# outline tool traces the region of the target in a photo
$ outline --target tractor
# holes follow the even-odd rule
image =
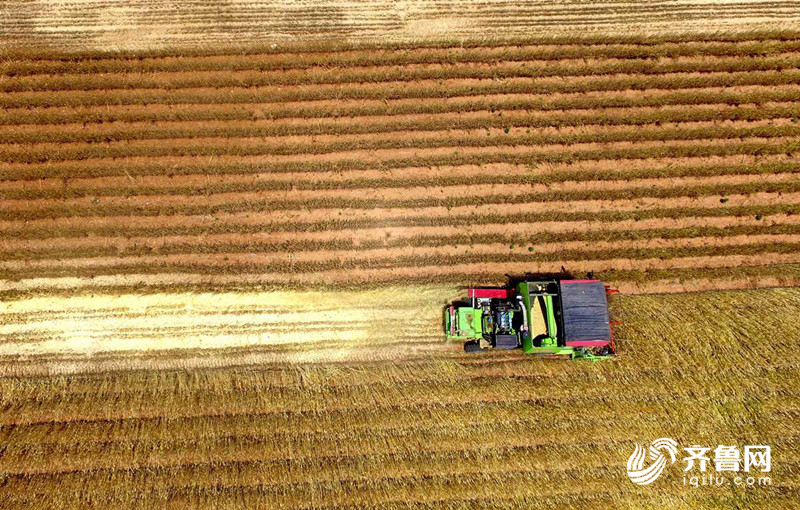
[[[547,357],[595,360],[613,358],[616,353],[613,327],[618,324],[609,320],[608,296],[618,292],[597,280],[554,279],[510,282],[504,287],[469,288],[467,294],[468,300],[455,302],[445,308],[445,333],[448,340],[463,341],[466,353],[479,353],[491,350],[506,350],[521,349],[524,353]]]

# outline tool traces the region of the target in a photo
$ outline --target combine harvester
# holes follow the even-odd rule
[[[567,357],[571,359],[606,359],[616,355],[613,327],[618,324],[609,320],[608,296],[617,292],[597,280],[553,280],[511,282],[505,287],[472,288],[468,290],[469,301],[455,302],[445,309],[445,331],[448,339],[464,341],[464,350],[469,353],[485,352],[491,349],[509,350],[521,348],[525,353],[548,357]]]

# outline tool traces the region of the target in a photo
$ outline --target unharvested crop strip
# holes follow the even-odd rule
[[[196,433],[196,441],[225,440],[228,426],[236,427],[237,433],[229,438],[233,440],[240,436],[253,437],[252,430],[267,440],[269,436],[262,431],[274,430],[275,439],[286,439],[285,435],[276,431],[293,427],[294,421],[266,419],[269,415],[247,414],[234,417],[220,417],[192,419],[161,420],[157,423],[166,423],[169,428],[151,429],[150,419],[130,423],[133,432],[140,425],[147,431],[141,433],[121,434],[125,421],[114,422],[106,427],[100,427],[101,423],[70,423],[36,428],[18,427],[9,446],[9,454],[19,456],[26,451],[26,445],[35,446],[35,450],[49,454],[69,455],[83,442],[92,450],[100,450],[107,444],[119,458],[120,449],[126,444],[141,444],[143,448],[152,450],[160,445],[176,447],[186,445],[185,439]],[[389,410],[379,413],[360,412],[356,413],[325,412],[317,414],[320,424],[325,424],[324,428],[295,431],[293,437],[306,437],[305,434],[316,433],[307,437],[326,441],[351,437],[353,433],[375,431],[384,436],[398,434],[406,437],[418,430],[434,431],[461,422],[468,426],[487,426],[494,422],[504,425],[526,422],[530,425],[541,425],[558,418],[558,414],[543,410],[527,403],[480,402],[470,406],[465,404],[445,405],[435,412],[425,408]],[[617,409],[618,414],[602,413],[587,421],[594,423],[616,419],[621,420],[635,413],[628,409]],[[647,422],[663,422],[664,416],[656,411],[656,405],[643,405],[649,413]],[[37,472],[23,467],[17,474],[5,473],[16,478]],[[348,433],[337,430],[336,423],[348,423]],[[371,426],[365,416],[373,416],[381,421]],[[242,426],[242,420],[252,419],[253,426]],[[201,428],[180,430],[181,426],[192,427],[195,423]],[[513,417],[512,410],[519,410],[523,415]],[[469,415],[470,408],[475,414]],[[531,419],[532,411],[536,417]]]
[[[133,203],[107,198],[105,203],[93,203],[83,199],[74,199],[73,203],[61,204],[56,201],[43,200],[38,203],[26,203],[22,201],[0,201],[6,208],[5,220],[19,221],[63,217],[199,215],[264,211],[296,210],[302,199],[303,206],[311,210],[327,211],[342,208],[385,211],[389,212],[396,209],[451,208],[475,206],[529,204],[540,213],[547,202],[576,202],[596,200],[600,192],[604,198],[601,202],[610,205],[612,201],[642,199],[661,200],[684,197],[700,197],[769,193],[793,194],[800,192],[800,181],[791,174],[779,174],[767,180],[760,175],[739,177],[735,184],[710,184],[697,179],[701,184],[693,185],[691,178],[661,187],[597,188],[523,192],[507,195],[499,194],[499,189],[487,195],[459,196],[453,194],[440,198],[434,196],[405,198],[375,196],[361,199],[335,195],[314,199],[297,196],[293,199],[269,198],[243,194],[217,195],[211,204],[188,197],[162,197],[157,201],[138,200],[145,203]],[[459,187],[451,187],[452,192]]]
[[[210,369],[233,365],[242,367],[259,365],[276,366],[282,364],[337,364],[344,366],[362,362],[396,362],[400,360],[421,360],[435,355],[444,359],[461,359],[464,355],[457,351],[450,351],[431,344],[421,344],[414,346],[389,345],[375,348],[363,347],[355,351],[340,348],[329,349],[323,346],[314,351],[296,352],[265,352],[245,353],[226,350],[212,354],[208,349],[188,348],[168,355],[148,356],[132,356],[130,351],[118,351],[114,356],[108,355],[101,359],[83,357],[71,360],[67,365],[61,355],[26,355],[24,359],[19,356],[3,356],[2,376],[33,376],[58,373],[109,372],[148,369],[176,369],[190,370],[201,368]],[[48,346],[60,350],[58,344]]]
[[[312,391],[359,386],[380,387],[398,382],[419,383],[441,380],[458,381],[466,377],[499,376],[561,377],[564,369],[558,364],[531,364],[519,356],[492,356],[480,363],[468,363],[451,360],[429,359],[398,364],[384,363],[363,363],[345,367],[323,366],[223,367],[193,373],[175,370],[119,372],[115,373],[56,375],[21,380],[14,378],[1,378],[0,385],[3,389],[2,400],[4,404],[35,399],[36,394],[89,396],[98,393],[110,398],[119,394],[134,395],[140,391],[139,386],[154,387],[147,392],[179,392],[185,396],[210,388],[215,392],[236,392],[240,388],[248,388],[252,391],[265,391],[271,388],[290,388],[300,385]],[[574,370],[584,377],[603,378],[606,370],[579,367]],[[786,307],[788,303],[777,294],[761,296],[771,301],[777,309]],[[0,432],[13,434],[16,430],[0,427]],[[156,351],[154,355],[174,353],[168,350]],[[313,422],[313,416],[309,415],[301,418]],[[150,354],[136,352],[131,355],[140,356]],[[328,426],[320,425],[320,431]]]
[[[421,472],[444,467],[435,465],[457,458],[479,460],[482,456],[484,461],[493,461],[511,460],[523,455],[539,454],[546,459],[554,454],[550,445],[537,444],[529,438],[511,440],[506,444],[476,444],[472,448],[456,447],[451,443],[423,448],[414,456],[389,449],[384,453],[334,455],[324,454],[320,456],[320,464],[309,458],[297,458],[290,461],[252,458],[233,459],[217,463],[201,462],[170,466],[137,467],[127,472],[113,470],[119,479],[117,487],[108,492],[132,492],[133,484],[140,483],[144,477],[152,477],[158,480],[156,488],[162,490],[171,487],[186,486],[193,475],[197,481],[210,480],[209,472],[218,471],[218,481],[230,480],[231,470],[239,470],[252,476],[259,470],[263,474],[274,473],[278,483],[308,475],[307,470],[317,470],[320,479],[347,480],[362,479],[365,472],[375,472],[375,464],[382,456],[389,473],[403,467],[416,465]],[[8,476],[8,483],[14,485],[27,482],[31,490],[49,482],[53,475],[59,474],[66,484],[79,480],[93,480],[99,482],[113,471],[92,470],[85,473],[45,473],[28,476]],[[598,440],[585,447],[590,451],[585,454],[571,451],[577,446],[569,443],[563,448],[576,456],[580,465],[589,461],[584,455],[593,454],[601,458],[614,453],[608,451],[610,444]],[[13,491],[9,493],[19,496],[28,491]],[[432,465],[424,467],[418,464],[426,461]],[[494,455],[489,450],[493,445],[497,449]],[[174,477],[170,486],[169,475]],[[568,430],[572,427],[558,427]],[[201,482],[196,485],[206,485]]]
[[[416,114],[436,114],[487,111],[498,114],[511,111],[601,110],[611,108],[625,108],[722,104],[732,106],[792,101],[800,94],[796,85],[767,87],[755,85],[742,87],[702,88],[662,91],[658,90],[569,93],[555,95],[505,94],[428,99],[361,100],[356,103],[328,100],[289,103],[215,104],[185,104],[174,107],[167,105],[141,105],[68,108],[56,107],[33,110],[25,108],[7,109],[0,113],[0,125],[26,125],[30,128],[37,125],[96,124],[119,122],[173,122],[278,119],[331,119],[353,117],[394,116]]]
[[[329,461],[331,465],[317,465],[311,460],[299,459],[291,464],[300,472],[287,472],[277,475],[280,470],[285,470],[289,463],[283,461],[237,460],[216,464],[190,464],[168,468],[154,468],[149,473],[137,468],[128,473],[120,473],[119,486],[132,492],[134,483],[146,476],[159,477],[159,489],[189,485],[192,475],[197,480],[210,480],[209,471],[216,471],[220,480],[231,479],[229,469],[239,469],[253,476],[260,470],[262,476],[275,470],[276,478],[294,479],[299,476],[308,476],[305,470],[318,469],[321,479],[330,478],[338,480],[351,478],[362,479],[357,474],[359,468],[371,473],[375,471],[379,455],[346,455],[333,457],[327,455],[322,457],[323,461]],[[389,472],[410,465],[417,465],[419,471],[426,472],[432,469],[442,470],[444,466],[437,465],[444,461],[453,461],[452,456],[475,460],[481,459],[495,465],[504,461],[525,462],[521,455],[543,457],[542,462],[534,464],[543,467],[550,456],[555,456],[551,446],[537,444],[529,438],[512,440],[505,444],[489,445],[479,444],[471,448],[434,447],[424,448],[416,458],[391,451],[383,455]],[[591,458],[586,458],[593,454],[595,458],[614,457],[618,454],[616,441],[608,443],[599,439],[585,446],[590,451],[578,453],[572,451],[577,445],[567,443],[563,449],[577,458],[578,465],[591,464]],[[103,477],[102,473],[88,473],[84,476],[69,474],[64,475],[65,483],[78,479],[95,479]],[[39,486],[43,482],[47,482],[50,476],[35,476],[28,479],[32,486]],[[175,485],[169,486],[168,475],[173,475]],[[428,460],[432,465],[423,467],[418,464]],[[493,445],[497,449],[494,455],[489,450]],[[19,479],[11,478],[11,484]],[[375,472],[375,479],[381,476]],[[572,427],[563,427],[568,430]]]
[[[512,250],[505,242],[484,244],[477,242],[465,245],[449,244],[413,246],[383,247],[328,251],[319,249],[289,252],[285,251],[269,252],[255,250],[248,246],[246,250],[238,252],[188,253],[124,256],[13,260],[0,262],[0,273],[12,274],[41,270],[44,275],[50,271],[69,269],[106,272],[115,266],[128,268],[147,265],[171,267],[174,263],[180,266],[223,267],[263,266],[278,269],[290,266],[295,269],[286,272],[356,266],[392,266],[394,261],[406,261],[412,259],[431,260],[457,253],[474,261],[506,251],[509,262],[528,257],[531,261],[546,260],[548,255],[572,258],[578,253],[585,253],[590,260],[594,252],[607,253],[628,250],[642,250],[644,254],[656,249],[679,255],[688,250],[711,246],[728,251],[751,250],[753,245],[761,245],[769,250],[784,244],[795,246],[800,245],[800,237],[795,234],[772,234],[758,233],[749,235],[704,237],[694,235],[668,239],[646,239],[601,241],[596,239],[571,241],[561,240],[548,244],[541,240],[530,241],[527,250]],[[644,258],[654,258],[650,254]]]
[[[224,70],[229,71],[243,71],[250,70],[265,71],[305,69],[311,67],[341,68],[355,66],[374,66],[446,63],[450,64],[506,62],[532,60],[595,59],[600,58],[633,59],[672,57],[726,56],[763,57],[783,53],[800,51],[800,43],[796,40],[754,40],[756,41],[664,43],[648,46],[638,46],[626,44],[576,44],[562,45],[544,44],[447,48],[424,48],[413,51],[389,51],[349,50],[326,53],[271,52],[262,54],[199,56],[124,58],[114,57],[76,58],[45,60],[14,59],[0,63],[0,73],[8,77],[75,74],[179,72]]]
[[[533,147],[507,147],[503,150],[492,150],[488,147],[443,149],[426,149],[422,156],[419,149],[410,155],[405,151],[393,151],[389,154],[380,154],[376,151],[342,154],[340,159],[331,158],[309,161],[309,157],[263,157],[215,156],[210,160],[204,157],[168,157],[126,158],[114,160],[113,166],[103,159],[25,164],[0,164],[0,180],[30,180],[50,178],[66,179],[111,176],[165,175],[170,176],[206,173],[220,175],[301,172],[328,172],[377,169],[393,169],[444,166],[480,165],[499,163],[529,165],[618,160],[635,160],[745,156],[788,156],[798,151],[798,142],[780,138],[774,139],[747,138],[743,140],[718,139],[709,144],[701,145],[698,140],[654,143],[644,142],[635,144],[620,142],[599,147],[595,144],[580,144],[558,150],[537,150]]]
[[[203,505],[207,498],[218,498],[223,495],[225,500],[248,501],[247,506],[275,506],[297,508],[319,508],[316,498],[322,498],[331,503],[331,508],[341,508],[342,504],[365,503],[373,507],[380,506],[383,501],[397,498],[406,502],[410,495],[419,492],[419,496],[423,501],[466,490],[479,491],[484,495],[495,493],[504,494],[515,485],[529,483],[534,479],[533,472],[517,466],[493,468],[484,473],[466,464],[451,473],[441,473],[420,478],[407,472],[372,479],[361,476],[351,480],[338,480],[300,481],[284,485],[276,484],[274,480],[258,479],[248,482],[202,486],[198,484],[164,489],[132,499],[149,506],[162,504],[167,500],[187,506]],[[603,468],[592,469],[568,468],[561,472],[552,469],[547,477],[561,488],[579,472],[595,477],[605,473]],[[109,494],[101,493],[79,499],[88,500],[92,506],[107,502],[116,503],[131,501],[133,495],[128,494],[119,499],[109,498]],[[9,499],[17,504],[31,501],[31,495],[10,495]],[[590,487],[582,486],[581,491],[594,491],[603,486],[593,482]],[[556,489],[546,493],[563,493],[565,489]],[[491,489],[473,487],[478,483]],[[455,478],[458,482],[447,481],[449,477]]]
[[[426,183],[435,178],[441,183],[458,178],[475,182],[478,177],[490,179],[499,177],[518,178],[523,175],[537,183],[548,183],[569,181],[630,179],[641,177],[696,176],[791,172],[797,167],[793,152],[781,154],[759,155],[736,155],[701,157],[579,161],[568,163],[535,162],[527,165],[519,163],[502,163],[466,164],[450,166],[385,168],[379,164],[366,168],[333,170],[330,165],[323,165],[316,171],[291,171],[287,168],[265,166],[263,173],[208,173],[168,175],[131,175],[130,171],[140,171],[135,167],[124,171],[128,174],[92,177],[40,178],[33,182],[29,180],[0,180],[0,191],[7,198],[22,191],[46,193],[60,190],[89,189],[99,191],[108,188],[130,188],[135,185],[138,194],[143,190],[161,188],[205,189],[215,187],[223,190],[227,184],[273,182],[275,186],[291,182],[297,189],[366,188],[391,187],[394,182],[413,182]]]
[[[267,140],[258,137],[139,140],[99,144],[62,144],[8,145],[0,146],[0,163],[26,164],[78,160],[129,158],[133,157],[234,156],[323,156],[322,160],[341,157],[344,153],[394,151],[413,149],[445,149],[455,151],[463,149],[543,146],[552,149],[585,144],[599,144],[672,141],[792,138],[800,136],[800,126],[793,122],[768,120],[755,122],[685,122],[674,127],[656,126],[640,126],[634,129],[627,126],[604,127],[600,130],[591,127],[566,129],[531,128],[520,134],[505,133],[503,129],[489,129],[490,136],[486,136],[486,130],[470,130],[463,133],[442,130],[412,132],[407,136],[402,132],[374,135],[337,135],[316,142],[312,137],[274,137]]]
[[[54,475],[60,475],[66,483],[87,479],[98,482],[113,473],[119,478],[117,487],[132,492],[136,483],[147,477],[156,477],[158,490],[170,487],[169,476],[173,476],[172,486],[186,486],[191,477],[203,481],[212,479],[209,472],[218,471],[218,480],[230,479],[231,471],[240,470],[253,476],[256,470],[266,474],[274,474],[277,479],[295,479],[299,476],[309,476],[309,470],[317,470],[320,478],[345,479],[362,478],[366,471],[376,474],[376,464],[382,457],[390,473],[399,467],[416,466],[421,473],[433,469],[442,469],[441,461],[451,462],[457,458],[490,461],[510,460],[523,455],[542,457],[542,461],[534,464],[543,466],[554,453],[551,445],[536,444],[530,438],[509,440],[507,444],[494,444],[482,442],[471,447],[455,446],[451,443],[439,446],[433,445],[420,449],[418,455],[391,450],[387,447],[386,452],[375,453],[335,455],[325,454],[319,456],[319,461],[302,457],[290,460],[246,457],[217,463],[207,462],[188,462],[182,465],[166,466],[138,466],[127,472],[120,470],[92,470],[85,473],[46,473],[23,476],[12,475],[7,478],[9,484],[24,486],[27,481],[33,489],[49,482]],[[575,452],[577,445],[568,443],[562,448],[576,457],[577,464],[581,465],[591,460],[585,457],[591,454],[601,458],[616,454],[607,450],[617,445],[605,443],[599,439],[586,446],[588,452]],[[563,433],[572,432],[573,427],[560,426]],[[423,467],[419,464],[427,461],[432,465]],[[496,448],[494,455],[489,451],[492,447]],[[362,476],[356,476],[360,469]],[[334,474],[341,469],[339,476]]]
[[[732,44],[741,43],[752,44],[773,43],[777,41],[794,41],[800,38],[800,32],[783,28],[760,29],[751,31],[721,33],[694,32],[676,33],[624,33],[620,34],[588,33],[550,33],[546,35],[524,36],[513,34],[489,40],[481,39],[460,38],[456,40],[420,39],[412,41],[364,41],[331,39],[281,43],[280,53],[296,55],[330,54],[349,51],[370,52],[435,49],[473,49],[531,45],[568,46],[597,46],[601,48],[611,45],[624,45],[645,49],[667,44],[679,46],[701,43],[718,44]],[[11,46],[4,48],[2,54],[12,61],[23,60],[33,62],[53,60],[66,62],[85,61],[102,61],[108,59],[137,61],[143,58],[163,59],[173,57],[192,58],[234,55],[250,56],[275,54],[277,50],[264,42],[242,46],[220,45],[183,48],[178,51],[164,47],[128,51],[122,50],[107,53],[85,50]]]
[[[528,264],[528,270],[547,273],[556,272],[559,265],[586,267],[588,271],[630,267],[634,262],[647,269],[676,268],[694,263],[696,267],[752,265],[753,261],[747,259],[758,256],[757,265],[800,262],[800,243],[772,243],[764,245],[742,245],[733,247],[720,257],[718,246],[687,247],[676,250],[665,248],[625,248],[590,251],[567,250],[551,253],[474,254],[469,264],[463,264],[463,257],[452,255],[411,255],[363,260],[342,258],[333,260],[300,262],[277,260],[260,261],[258,256],[248,256],[249,260],[225,260],[225,256],[204,255],[200,258],[170,262],[167,257],[137,263],[123,259],[111,266],[94,267],[90,265],[76,266],[55,265],[48,267],[38,267],[34,264],[19,268],[0,268],[0,274],[6,281],[0,283],[0,290],[10,290],[22,283],[44,281],[61,278],[79,278],[120,277],[127,275],[171,275],[171,280],[183,275],[203,276],[224,275],[238,275],[243,279],[276,283],[293,281],[322,282],[341,281],[357,269],[360,277],[402,282],[405,276],[441,273],[448,267],[493,265],[498,268],[518,268]]]
[[[509,78],[505,80],[485,79],[443,79],[414,82],[384,82],[379,84],[319,85],[312,88],[287,86],[277,90],[272,87],[230,88],[199,88],[170,91],[154,89],[107,91],[86,91],[78,94],[73,91],[28,92],[0,94],[0,108],[24,108],[162,104],[166,105],[193,104],[232,104],[268,102],[277,103],[322,100],[353,100],[372,99],[383,100],[421,98],[448,98],[497,94],[542,94],[637,90],[677,90],[694,88],[797,85],[800,80],[800,70],[789,69],[780,71],[760,71],[639,75],[612,75],[597,77],[574,77],[567,82],[560,78]]]
[[[754,253],[718,256],[714,250],[715,255],[671,258],[667,260],[657,259],[624,259],[564,260],[556,262],[511,262],[507,260],[464,263],[462,259],[447,261],[448,266],[422,265],[423,260],[413,260],[410,267],[397,266],[397,260],[392,266],[361,268],[355,275],[352,270],[339,268],[322,272],[281,274],[267,273],[261,268],[234,267],[222,271],[218,270],[197,272],[201,267],[169,267],[181,273],[159,272],[153,268],[148,268],[146,273],[125,272],[128,268],[119,268],[122,273],[105,276],[94,270],[90,276],[54,276],[44,277],[38,274],[28,279],[12,280],[0,280],[0,291],[7,296],[18,296],[68,288],[73,290],[94,288],[117,289],[129,292],[136,287],[169,290],[213,285],[218,288],[233,289],[252,288],[273,289],[308,288],[322,284],[335,288],[352,288],[358,285],[418,284],[428,282],[433,278],[444,283],[454,283],[465,280],[480,281],[502,281],[505,273],[522,274],[526,272],[545,273],[557,273],[563,265],[568,265],[571,271],[581,273],[596,272],[610,282],[640,282],[639,292],[648,289],[647,278],[669,278],[673,273],[695,278],[699,274],[713,274],[726,279],[734,269],[745,268],[747,274],[772,274],[768,266],[790,267],[800,261],[795,253],[772,253],[763,251]],[[776,275],[776,282],[792,282],[791,272]],[[785,246],[776,249],[785,250]]]
[[[372,66],[339,68],[335,74],[326,68],[310,68],[299,71],[197,71],[166,73],[98,74],[89,76],[77,75],[52,75],[8,78],[0,82],[0,94],[12,94],[18,92],[41,92],[101,90],[105,91],[138,89],[177,90],[204,87],[210,88],[350,84],[389,82],[416,82],[424,80],[539,78],[623,75],[655,75],[689,73],[705,73],[797,70],[800,65],[800,54],[786,53],[774,56],[698,57],[665,57],[657,59],[563,59],[555,63],[551,61],[497,61],[486,64],[463,63],[459,65],[443,63],[397,66]]]
[[[594,221],[607,224],[611,223],[661,219],[676,220],[690,218],[751,218],[800,214],[800,194],[784,194],[783,203],[771,204],[775,197],[771,194],[744,196],[726,194],[728,204],[720,205],[720,201],[671,199],[659,204],[653,203],[627,206],[619,201],[608,205],[614,206],[602,210],[589,204],[566,211],[519,210],[502,212],[491,206],[477,207],[477,217],[462,209],[418,211],[414,214],[403,214],[401,210],[389,215],[365,215],[325,221],[315,217],[279,221],[271,216],[257,217],[249,221],[249,215],[223,215],[213,218],[203,216],[145,217],[120,216],[85,218],[75,217],[29,221],[24,224],[12,222],[0,223],[0,239],[25,240],[90,237],[110,237],[120,234],[120,228],[114,223],[122,221],[127,225],[123,232],[130,237],[160,237],[181,235],[196,236],[200,235],[277,233],[282,234],[298,231],[320,234],[359,229],[426,227],[461,227],[496,224]],[[336,217],[337,210],[324,210],[325,215]]]
[[[313,122],[301,122],[294,120],[290,123],[264,121],[182,122],[170,122],[166,124],[140,124],[115,127],[104,125],[79,129],[74,125],[59,126],[58,131],[51,126],[47,129],[8,128],[0,137],[1,144],[82,143],[108,143],[121,141],[170,139],[275,137],[324,135],[333,136],[352,134],[378,134],[396,132],[472,130],[564,128],[613,126],[655,126],[666,123],[678,124],[703,122],[744,121],[748,122],[800,118],[800,106],[793,102],[728,106],[718,104],[673,108],[619,109],[615,108],[534,114],[508,111],[503,115],[496,115],[489,112],[460,113],[456,116],[432,114],[385,118],[373,118],[317,119]]]
[[[343,433],[333,425],[333,432],[313,433],[295,433],[260,431],[238,435],[220,434],[193,440],[186,436],[162,440],[141,439],[114,441],[87,442],[84,449],[79,443],[27,444],[9,446],[3,468],[9,479],[42,479],[57,474],[66,475],[102,475],[114,472],[123,475],[127,464],[134,464],[132,471],[165,471],[175,469],[208,467],[218,462],[247,464],[268,462],[281,463],[310,461],[313,457],[307,449],[324,449],[349,438],[353,442],[353,432]],[[434,440],[429,443],[434,446],[436,437],[447,440],[450,444],[422,449],[420,453],[444,453],[461,450],[455,443],[471,427],[487,426],[495,421],[499,430],[507,430],[516,426],[541,426],[545,421],[527,416],[509,419],[503,415],[486,414],[479,417],[443,414],[444,421],[462,419],[465,425],[454,432],[442,424],[432,424],[425,420],[425,424],[397,425],[376,428],[362,443],[372,443],[372,452],[363,454],[366,458],[398,452],[380,451],[375,443],[393,438],[400,441],[417,436],[419,440]],[[580,428],[581,424],[593,430],[605,429],[599,420],[581,420],[557,427],[551,427],[550,436],[540,435],[533,440],[527,438],[525,445],[542,447],[558,432],[564,434]],[[48,457],[61,460],[56,467],[40,471],[26,468],[23,458],[27,455],[32,459]],[[331,461],[363,457],[355,449],[336,455],[326,455]],[[270,445],[293,443],[298,447],[291,457],[286,457],[286,451],[277,450]],[[131,444],[136,446],[137,455],[145,462],[137,463],[131,462]],[[219,461],[206,461],[213,451],[219,453]],[[240,450],[245,445],[253,447],[253,452],[249,454]],[[177,462],[175,457],[184,451],[184,458]],[[488,447],[479,443],[473,446],[483,450]],[[615,418],[605,417],[606,423],[612,424]],[[321,412],[321,419],[326,420],[325,414]],[[107,448],[105,457],[100,453]],[[701,401],[700,406],[709,402]]]
[[[200,239],[183,237],[173,240],[161,237],[128,239],[112,238],[83,240],[70,238],[51,240],[31,246],[29,241],[3,248],[4,243],[0,240],[0,258],[5,261],[61,260],[92,257],[123,257],[153,255],[204,254],[256,253],[261,254],[297,253],[316,251],[351,251],[355,254],[371,250],[394,248],[451,247],[459,246],[470,248],[464,253],[471,253],[471,248],[487,244],[507,246],[509,251],[526,249],[527,246],[539,246],[557,243],[638,241],[643,243],[655,239],[676,239],[702,238],[723,239],[731,236],[786,235],[800,235],[800,219],[778,217],[772,220],[766,217],[764,225],[753,224],[724,226],[702,226],[702,221],[697,221],[698,225],[675,228],[666,227],[650,229],[627,225],[618,229],[615,224],[610,228],[598,223],[595,228],[566,231],[553,231],[541,230],[542,224],[523,224],[513,233],[506,234],[490,233],[459,234],[446,236],[422,236],[412,237],[398,236],[375,238],[366,241],[345,238],[331,240],[327,232],[318,239],[274,241],[268,240],[248,240],[241,235],[231,236],[223,234],[221,240],[209,235]],[[486,231],[503,230],[506,225],[490,224]]]
[[[35,185],[28,181],[0,181],[0,200],[33,201],[33,205],[56,199],[74,199],[87,197],[202,196],[237,193],[314,191],[317,198],[339,189],[345,197],[352,191],[386,189],[389,195],[403,188],[432,188],[445,189],[449,187],[472,186],[479,188],[491,185],[517,185],[530,187],[530,191],[538,191],[543,185],[557,192],[574,185],[595,182],[598,188],[611,189],[622,181],[631,181],[631,188],[647,179],[729,177],[732,184],[737,184],[738,176],[761,174],[767,179],[783,174],[800,173],[800,163],[790,160],[770,161],[765,157],[763,163],[733,163],[726,165],[682,166],[674,165],[658,168],[580,170],[576,171],[535,171],[521,166],[494,168],[490,166],[462,167],[448,167],[418,172],[411,168],[393,172],[383,170],[367,171],[351,171],[352,178],[343,171],[338,173],[260,174],[228,175],[211,180],[208,176],[192,175],[171,177],[159,176],[132,178],[92,178],[67,181],[52,179],[38,181]],[[209,206],[214,200],[209,197]]]
[[[491,359],[480,365],[440,359],[390,365],[370,363],[341,368],[333,366],[261,369],[226,367],[203,371],[201,376],[189,377],[181,372],[120,372],[49,377],[31,378],[25,381],[30,385],[20,388],[4,379],[3,387],[9,393],[3,400],[4,405],[21,405],[44,395],[54,401],[64,397],[74,403],[98,393],[104,400],[133,399],[151,384],[166,388],[172,383],[186,399],[198,392],[198,385],[206,385],[216,393],[238,393],[236,381],[241,379],[242,388],[251,392],[308,385],[311,392],[323,390],[335,391],[355,386],[379,389],[388,384],[386,380],[406,384],[424,384],[439,381],[457,382],[483,377],[526,377],[531,380],[567,377],[561,364],[536,367],[518,357],[503,360]],[[93,431],[83,438],[100,443],[115,436],[121,440],[132,439],[148,430],[158,438],[181,437],[186,430],[197,428],[198,438],[213,430],[202,431],[206,421],[214,421],[219,432],[287,429],[298,432],[323,432],[332,430],[335,422],[345,420],[352,425],[365,428],[382,424],[391,428],[397,424],[397,415],[407,416],[403,423],[415,424],[422,419],[430,423],[442,420],[440,414],[461,412],[474,417],[490,412],[509,417],[546,413],[531,402],[478,402],[453,405],[439,404],[408,410],[389,407],[370,410],[331,411],[321,416],[311,412],[294,414],[266,413],[192,415],[145,419],[133,419],[29,425],[0,425],[0,434],[8,444],[26,444],[33,433],[37,444],[53,442],[78,443],[81,438],[69,431],[82,428]],[[568,375],[580,379],[600,381],[609,375],[604,371],[574,370]],[[656,370],[645,368],[639,375],[649,374],[654,377],[670,371],[679,376],[678,369]],[[742,375],[754,376],[763,375],[758,368],[746,366]],[[171,393],[167,390],[149,389],[148,394]],[[128,431],[118,437],[119,428]]]

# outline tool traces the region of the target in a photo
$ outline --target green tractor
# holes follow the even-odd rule
[[[610,358],[616,355],[613,327],[617,324],[609,320],[608,296],[617,292],[597,280],[577,280],[554,279],[550,280],[512,282],[505,287],[468,288],[468,301],[454,302],[445,309],[445,334],[449,340],[463,341],[465,351],[469,353],[486,352],[491,349],[507,350],[521,349],[524,353],[547,357],[594,360]]]

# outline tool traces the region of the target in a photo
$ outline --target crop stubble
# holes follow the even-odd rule
[[[800,306],[797,289],[775,289],[613,297],[612,312],[626,323],[620,331],[620,359],[604,364],[535,361],[509,353],[475,359],[436,338],[414,335],[437,329],[440,305],[458,290],[447,286],[408,286],[367,292],[102,295],[53,298],[35,297],[3,306],[4,333],[16,333],[31,350],[1,355],[0,487],[6,507],[110,507],[250,506],[303,508],[339,504],[350,507],[420,504],[472,508],[480,503],[521,507],[586,506],[587,502],[617,506],[661,504],[664,498],[636,487],[625,477],[624,464],[635,442],[646,443],[653,437],[670,436],[686,444],[727,442],[770,444],[773,448],[773,486],[747,489],[672,490],[682,483],[679,469],[668,469],[659,480],[675,508],[788,505],[798,484],[797,421],[800,404],[792,393],[799,372],[793,356],[798,332],[786,318]],[[150,352],[125,351],[125,336],[132,333],[143,349],[153,337],[164,347],[177,337],[163,327],[177,318],[202,326],[206,340],[219,331],[244,339],[262,326],[277,344],[229,346],[204,357],[202,346]],[[333,327],[314,336],[292,336],[314,318]],[[373,324],[368,334],[334,339],[336,329],[359,333],[364,320]],[[418,317],[414,322],[386,322],[391,309]],[[395,349],[382,344],[383,334],[405,337]],[[71,358],[62,350],[69,341],[84,342]],[[57,335],[55,341],[42,338],[42,329]],[[93,357],[85,354],[92,343],[99,350]]]

